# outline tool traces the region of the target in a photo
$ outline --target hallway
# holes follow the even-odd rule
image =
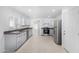
[[[37,36],[39,37],[34,36],[36,37],[31,37],[18,51],[15,52],[18,53],[65,53],[64,47],[63,49],[61,46],[55,44],[55,42],[53,40],[54,38],[50,36]]]

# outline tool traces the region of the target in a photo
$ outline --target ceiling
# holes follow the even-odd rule
[[[55,18],[60,15],[62,14],[62,7],[56,6],[13,6],[15,7],[10,7],[12,8],[19,11],[19,12],[23,13],[28,16],[32,18]]]

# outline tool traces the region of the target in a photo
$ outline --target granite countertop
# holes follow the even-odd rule
[[[45,29],[46,28],[50,29],[54,29],[54,27],[43,27],[40,29]]]
[[[32,29],[32,27],[21,27],[17,28],[7,28],[4,32],[5,34],[11,32],[17,31],[21,31],[27,29]]]

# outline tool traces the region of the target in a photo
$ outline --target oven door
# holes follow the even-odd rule
[[[43,34],[49,34],[50,30],[49,32],[49,28],[44,28],[43,30]]]

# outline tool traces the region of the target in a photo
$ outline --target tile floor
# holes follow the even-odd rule
[[[54,39],[53,37],[49,36],[39,36],[35,37],[37,36],[33,37],[35,36],[31,37],[20,49],[17,49],[19,50],[15,52],[18,53],[66,53],[66,52],[62,46],[55,44]]]

